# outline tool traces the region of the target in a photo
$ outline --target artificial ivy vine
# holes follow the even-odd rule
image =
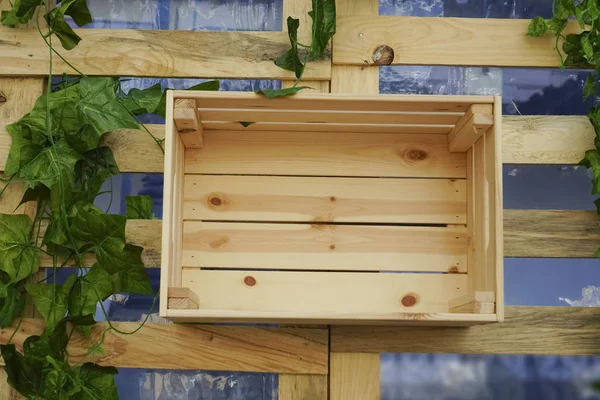
[[[591,168],[593,173],[592,184],[592,195],[600,195],[600,100],[597,96],[599,74],[600,70],[600,3],[596,0],[583,0],[579,1],[567,0],[555,0],[553,7],[553,17],[547,20],[538,16],[529,23],[528,35],[537,37],[542,36],[549,32],[556,37],[555,48],[560,57],[562,67],[592,69],[585,82],[583,94],[583,102],[590,97],[594,98],[594,104],[587,115],[596,133],[595,147],[587,151],[580,165]],[[576,34],[572,33],[564,35],[564,31],[570,19],[576,20],[581,32]],[[600,216],[600,198],[596,198],[595,203],[597,212]],[[600,257],[600,249],[595,253],[595,257]]]
[[[43,334],[27,337],[20,351],[11,342],[15,333],[0,349],[10,385],[28,399],[74,400],[119,399],[114,379],[117,369],[94,364],[94,358],[103,353],[102,342],[107,332],[134,334],[142,325],[132,332],[122,332],[112,325],[102,302],[116,293],[154,294],[141,257],[143,248],[126,242],[125,227],[128,219],[153,219],[151,198],[147,196],[127,196],[125,216],[110,214],[94,204],[104,184],[119,172],[111,149],[101,144],[106,133],[119,129],[144,129],[162,149],[162,140],[154,137],[135,116],[152,113],[165,117],[166,97],[159,83],[144,90],[132,89],[126,94],[122,91],[119,79],[87,77],[70,64],[52,45],[55,36],[66,51],[75,48],[81,40],[64,18],[69,15],[79,27],[93,21],[86,0],[63,0],[53,8],[44,0],[13,0],[10,10],[1,12],[1,25],[12,27],[35,20],[42,39],[48,45],[50,61],[47,92],[37,100],[32,111],[6,127],[12,141],[5,169],[0,196],[13,184],[22,184],[24,188],[21,204],[36,202],[36,212],[33,218],[20,214],[0,214],[0,328],[15,326],[15,332],[19,329],[26,300],[30,300],[46,322]],[[311,46],[297,42],[298,19],[287,19],[291,48],[274,62],[280,67],[295,72],[297,80],[292,88],[257,91],[269,98],[291,95],[308,87],[298,86],[308,61],[323,57],[336,26],[335,0],[313,0]],[[108,326],[100,335],[101,340],[91,346],[85,356],[76,360],[70,358],[67,345],[74,330],[89,336],[95,323],[94,316],[99,304]],[[54,56],[59,57],[77,73],[76,79],[63,76],[59,83],[53,82],[52,61]],[[63,284],[56,284],[55,275],[64,267],[75,267],[79,273],[70,276]],[[40,260],[52,264],[47,277],[37,282],[31,281],[40,267]],[[189,90],[219,90],[219,81],[212,81],[193,86]],[[47,26],[45,33],[39,24],[42,9]]]

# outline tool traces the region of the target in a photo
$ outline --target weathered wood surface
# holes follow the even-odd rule
[[[289,49],[289,39],[287,33],[281,32],[142,30],[123,29],[76,29],[75,31],[82,39],[81,43],[74,49],[65,54],[72,65],[87,75],[113,76],[192,77],[252,79],[289,79],[293,77],[293,72],[286,71],[276,66],[272,61]],[[49,71],[49,55],[47,46],[36,29],[26,29],[16,30],[0,26],[0,76],[46,76]],[[329,80],[331,72],[330,59],[310,62],[303,76],[303,80]],[[74,73],[74,71],[58,58],[54,57],[53,74]]]
[[[316,375],[305,375],[279,374],[279,387],[278,391],[279,395],[278,400],[327,400],[328,396],[328,376]]]
[[[380,378],[380,358],[379,354],[362,353],[331,353],[331,370],[330,375],[331,395],[330,400],[379,400],[381,383]]]
[[[506,307],[506,318],[504,323],[473,326],[468,328],[418,327],[331,327],[331,352],[375,352],[444,353],[477,354],[544,354],[577,355],[600,355],[600,309],[583,307]]]
[[[103,346],[105,353],[95,359],[101,364],[127,368],[142,368],[237,371],[326,375],[328,368],[328,331],[324,329],[268,328],[232,326],[187,325],[148,323],[134,335],[120,335],[113,332],[107,333]],[[99,341],[102,333],[107,327],[107,323],[98,323],[93,328],[91,338],[86,338],[80,334],[75,334],[71,339],[68,351],[74,362],[86,356],[90,345]],[[24,319],[13,340],[19,347],[28,336],[40,333],[43,327],[43,321],[39,319]],[[135,322],[114,322],[113,326],[122,331],[131,332],[140,325]],[[0,342],[5,343],[13,332],[14,327],[0,330]]]
[[[556,39],[550,34],[540,38],[526,36],[529,20],[525,19],[457,18],[403,17],[390,16],[339,15],[337,22],[337,32],[334,38],[334,49],[333,64],[366,65],[370,64],[419,65],[499,66],[506,67],[558,67],[561,62],[554,48]],[[580,31],[576,21],[569,21],[565,34]]]
[[[594,131],[587,117],[581,116],[526,116],[508,117],[504,116],[503,121],[503,163],[508,164],[577,164],[582,158],[585,151],[593,147]],[[132,172],[163,173],[163,154],[160,149],[148,134],[142,130],[121,130],[110,133],[105,136],[104,143],[113,149],[116,161],[122,172]],[[0,172],[4,168],[10,145],[10,138],[6,133],[4,125],[9,122],[0,123]],[[149,130],[158,138],[164,138],[164,125],[148,125]],[[23,115],[15,115],[8,121],[13,122]]]

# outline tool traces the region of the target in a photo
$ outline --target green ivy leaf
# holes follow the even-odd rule
[[[256,122],[249,122],[242,121],[238,122],[244,127],[247,127],[255,123]]]
[[[20,206],[28,202],[35,201],[33,202],[47,201],[50,197],[50,190],[46,186],[42,185],[37,185],[33,188],[27,188],[18,206]]]
[[[209,81],[201,83],[197,85],[192,86],[186,89],[187,90],[212,91],[218,91],[220,87],[220,80],[214,80],[213,81]],[[166,94],[169,89],[165,89],[162,96],[160,101],[154,113],[162,118],[166,118]]]
[[[144,265],[141,256],[143,249],[142,247],[126,244],[124,248],[119,252],[104,252],[98,255],[98,265],[102,266],[111,276],[114,286],[114,291],[132,293],[153,295],[153,290]]]
[[[329,40],[333,37],[336,32],[336,13],[335,0],[312,0],[312,10],[309,14],[313,21],[312,30],[312,41],[310,51],[310,55],[313,60],[322,57],[328,45]]]
[[[86,315],[70,316],[62,318],[57,324],[52,333],[48,335],[48,341],[51,351],[49,355],[54,359],[63,361],[65,357],[68,342],[67,323],[71,323],[77,326],[84,326],[88,327],[96,323],[91,313]]]
[[[591,20],[595,20],[599,18],[600,16],[600,8],[596,0],[590,0],[587,5],[587,9],[586,10],[588,15]],[[584,28],[583,26],[582,29]]]
[[[40,337],[42,336],[33,335],[28,337],[23,344],[23,355],[27,364],[33,367],[42,368],[48,365],[47,357],[51,354],[52,350],[47,336]]]
[[[30,243],[29,236],[32,226],[32,220],[26,215],[14,215],[0,214],[0,270],[6,272],[10,278],[11,282],[15,283],[24,279],[36,272],[39,268],[39,262],[37,256],[37,250]]]
[[[600,198],[598,198],[594,201],[595,207],[596,205],[597,214],[600,215]]]
[[[81,158],[81,154],[77,152],[64,140],[57,140],[53,146],[45,148],[37,154],[35,158],[21,168],[20,175],[28,181],[29,187],[34,187],[39,183],[45,184],[48,188],[52,188],[62,177],[71,175],[77,161]]]
[[[581,29],[584,29],[585,27],[585,18],[584,13],[585,11],[580,6],[576,6],[578,7],[575,7],[575,15],[579,25]]]
[[[146,195],[139,196],[126,196],[126,209],[125,216],[129,219],[146,219],[150,220],[155,218],[153,211],[153,201],[151,197]]]
[[[297,79],[301,78],[303,74],[305,66],[300,59],[298,53],[298,47],[297,32],[300,24],[299,20],[288,16],[287,20],[288,34],[291,46],[289,50],[276,59],[274,63],[279,67],[283,69],[295,72],[295,75]]]
[[[305,86],[297,86],[283,89],[269,89],[259,90],[254,93],[265,95],[268,99],[273,99],[278,97],[282,97],[295,94],[302,90],[307,89],[312,89],[311,87]]]
[[[99,265],[95,264],[86,275],[79,278],[74,284],[69,297],[69,313],[72,315],[85,315],[95,313],[98,302],[106,300],[111,295],[116,293],[111,275],[103,268]]]
[[[25,299],[17,285],[13,284],[6,285],[6,296],[0,299],[0,328],[5,328],[11,326],[13,322],[21,313],[25,304]]]
[[[583,100],[585,101],[590,97],[592,97],[596,96],[597,90],[597,77],[595,73],[590,73],[586,79],[584,86],[583,96]]]
[[[99,135],[103,134],[110,131],[123,128],[138,129],[139,125],[135,119],[130,115],[128,111],[118,100],[115,93],[115,81],[111,78],[86,78],[81,78],[80,87],[81,100],[78,104],[79,109],[88,119],[90,124],[93,125]]]
[[[586,151],[584,158],[579,164],[591,169],[593,173],[592,184],[592,194],[600,194],[600,155],[596,149],[593,149]]]
[[[0,353],[2,356],[6,367],[4,367],[8,377],[8,383],[18,391],[21,395],[35,397],[41,385],[42,377],[42,370],[38,368],[33,367],[27,363],[24,357],[18,352],[13,344],[4,344],[0,346]]]
[[[81,39],[70,26],[65,19],[65,15],[71,16],[76,24],[81,27],[93,21],[89,10],[87,6],[87,0],[62,0],[59,7],[52,9],[45,17],[54,34],[58,37],[62,45],[66,50],[70,50],[77,46]]]
[[[97,256],[101,256],[105,253],[119,253],[123,248],[125,244],[125,231],[126,217],[119,215],[105,214],[98,208],[90,204],[77,208],[70,230],[75,246],[82,251],[92,251],[96,252]]]
[[[92,400],[96,399],[111,400],[119,400],[119,397],[116,385],[113,377],[118,373],[117,369],[113,367],[105,367],[92,363],[86,363],[81,366],[80,374],[81,384],[87,390],[83,390],[72,399],[74,400]]]
[[[74,169],[73,188],[73,199],[71,199],[72,204],[81,201],[88,203],[93,203],[103,183],[111,177],[119,174],[120,172],[114,158],[112,150],[109,147],[103,146],[85,153],[82,158],[76,164]]]
[[[548,28],[546,21],[541,17],[539,16],[531,20],[530,24],[529,25],[527,35],[537,37],[537,36],[541,36],[545,34]]]
[[[563,20],[555,18],[551,18],[553,19],[546,20],[545,22],[547,26],[547,29],[551,31],[555,36],[559,35],[566,26],[568,21],[567,19]]]
[[[158,83],[150,87],[142,90],[134,88],[129,90],[128,94],[121,100],[123,105],[132,113],[135,115],[141,115],[155,112],[161,100],[163,93],[161,85]]]
[[[593,107],[588,114],[588,117],[594,128],[595,134],[596,134],[595,141],[595,146],[596,148],[600,148],[600,109]]]
[[[8,133],[11,137],[11,144],[5,167],[5,174],[8,176],[16,175],[22,167],[30,162],[43,150],[43,146],[34,142],[30,128],[18,122],[7,126],[6,127]]]
[[[69,293],[77,277],[72,274],[63,285],[47,284],[29,284],[25,285],[27,291],[31,297],[34,304],[37,310],[42,316],[46,322],[46,332],[50,333],[53,332],[57,324],[64,318],[67,311],[67,301]]]
[[[0,19],[2,25],[7,26],[14,26],[20,24],[27,24],[34,16],[36,7],[42,4],[42,0],[15,0],[12,4],[11,10],[2,11]]]
[[[588,61],[592,60],[594,53],[593,46],[588,34],[582,34],[581,36],[581,40],[582,48],[584,52],[585,56]]]
[[[573,0],[557,0],[555,4],[554,16],[559,19],[567,19],[571,16],[575,14],[575,6]]]

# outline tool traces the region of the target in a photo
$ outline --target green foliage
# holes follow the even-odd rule
[[[588,150],[580,164],[591,169],[593,174],[592,183],[592,194],[600,196],[600,106],[597,95],[598,91],[598,73],[600,73],[600,6],[597,0],[583,0],[579,1],[567,0],[554,0],[554,14],[552,19],[546,20],[540,17],[535,18],[529,23],[528,36],[542,36],[548,31],[556,37],[555,48],[561,58],[561,67],[572,67],[593,69],[585,82],[583,90],[583,102],[590,98],[594,98],[594,105],[587,115],[596,133],[595,148]],[[567,34],[563,33],[569,19],[576,19],[582,32]],[[600,216],[600,197],[594,201]],[[562,38],[562,53],[559,47],[559,42]],[[600,249],[595,253],[595,257],[600,257]]]
[[[300,23],[298,19],[287,17],[288,34],[290,41],[290,48],[273,62],[280,68],[294,72],[297,79],[293,87],[289,88],[274,90],[260,90],[255,93],[264,95],[270,99],[292,95],[311,87],[305,86],[297,86],[301,80],[308,61],[318,59],[323,57],[328,47],[329,42],[336,32],[336,15],[335,0],[312,0],[312,10],[308,13],[312,20],[312,40],[310,46],[298,42],[297,35]],[[308,48],[308,54],[301,54],[299,47]]]
[[[140,196],[126,196],[126,209],[125,216],[129,219],[155,219],[152,209],[153,209],[153,202],[151,197],[146,195]]]

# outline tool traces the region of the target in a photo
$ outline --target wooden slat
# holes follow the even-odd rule
[[[467,235],[465,227],[415,227],[347,225],[240,223],[225,223],[185,221],[183,228],[183,266],[188,267],[272,269],[328,269],[333,270],[466,272]]]
[[[243,313],[262,312],[272,315],[278,315],[282,318],[313,318],[317,320],[354,320],[364,318],[374,320],[398,320],[406,318],[414,319],[415,313],[442,313],[448,311],[448,299],[467,294],[467,277],[463,274],[404,274],[321,272],[245,271],[226,271],[200,270],[196,268],[184,268],[183,272],[182,285],[191,289],[197,293],[200,299],[200,312],[193,310],[194,315],[201,315],[204,310],[215,313],[222,310]],[[185,315],[186,309],[172,315]],[[408,296],[412,297],[412,303],[404,299]],[[405,316],[401,313],[412,313]]]
[[[377,63],[374,55],[380,46],[388,46],[393,53],[392,65],[438,65],[528,67],[559,67],[560,59],[555,50],[555,39],[551,34],[541,38],[526,37],[529,20],[525,19],[459,18],[444,18],[377,16],[351,16],[339,15],[337,22],[337,32],[334,38],[333,64],[363,65]],[[565,34],[580,31],[576,21],[569,21]]]
[[[287,33],[281,32],[203,31],[168,31],[121,29],[78,29],[74,31],[82,38],[81,43],[67,54],[69,62],[87,75],[145,76],[164,77],[198,77],[256,79],[290,79],[294,74],[276,66],[273,61],[290,47]],[[49,54],[46,45],[36,29],[23,29],[18,31],[0,26],[0,75],[23,75],[46,76],[49,71]],[[310,62],[304,74],[304,80],[329,80],[331,68],[329,59]],[[53,74],[74,73],[58,57],[54,57]]]
[[[440,353],[480,354],[549,354],[572,355],[600,355],[600,309],[579,307],[506,307],[506,319],[503,323],[474,326],[469,328],[393,327],[331,327],[331,352],[379,352]]]
[[[595,132],[588,118],[584,116],[506,116],[502,118],[503,132],[502,136],[503,162],[509,164],[576,164],[583,158],[585,151],[594,147]]]
[[[316,132],[335,132],[384,133],[432,134],[447,135],[451,130],[454,125],[425,125],[403,124],[348,124],[342,123],[338,124],[330,123],[275,123],[261,122],[255,123],[246,127],[237,122],[204,122],[205,129],[225,131],[282,131],[305,132],[309,131]]]
[[[505,257],[531,257],[554,258],[592,258],[600,243],[600,220],[595,211],[555,210],[504,210],[504,251]]]
[[[329,123],[364,124],[393,124],[436,125],[453,125],[462,117],[463,113],[419,113],[397,112],[334,111],[304,110],[293,111],[279,110],[264,110],[200,108],[199,114],[202,121],[219,122],[243,121],[262,122],[295,123],[316,123],[320,124]]]
[[[331,371],[330,375],[331,389],[330,400],[379,400],[381,383],[380,378],[380,358],[379,354],[362,353],[331,353]]]
[[[137,368],[211,370],[311,374],[327,374],[328,365],[328,330],[322,329],[260,328],[256,327],[191,325],[183,325],[148,323],[134,335],[121,335],[111,332],[107,333],[103,346],[105,353],[96,359],[100,364],[128,368]],[[70,360],[75,362],[88,353],[90,345],[99,341],[102,333],[108,326],[104,323],[98,322],[92,329],[91,337],[87,338],[76,332],[70,341],[69,349]],[[13,340],[19,347],[27,337],[33,334],[40,334],[44,325],[42,320],[24,319]],[[140,325],[136,322],[112,322],[117,329],[127,332],[132,331]],[[5,343],[13,332],[13,328],[0,329],[0,342]]]
[[[279,374],[278,391],[278,400],[328,400],[328,377],[319,375],[303,375]]]
[[[184,220],[282,221],[376,222],[381,223],[437,223],[466,224],[466,180],[422,179],[279,177],[186,175],[184,194]]]
[[[225,174],[352,176],[410,177],[466,178],[466,162],[464,154],[448,153],[446,137],[442,135],[409,135],[334,133],[305,132],[301,134],[290,132],[244,132],[204,131],[204,149],[187,149],[186,154],[186,173]]]
[[[595,132],[586,116],[504,116],[503,121],[503,162],[509,164],[576,164],[582,159],[585,151],[593,147]],[[159,173],[163,172],[162,152],[149,135],[143,130],[120,130],[105,135],[104,144],[111,146],[115,154],[115,158],[121,172],[136,172]],[[371,126],[363,127],[352,125],[338,125],[332,129],[342,132],[359,131],[382,133],[427,133],[444,135],[450,132],[451,126],[443,126],[424,129],[412,126],[405,127],[391,125],[378,128]],[[245,128],[237,122],[222,125],[206,124],[207,129],[240,130],[244,131],[267,130],[281,130],[282,126],[278,124],[255,124]],[[0,121],[0,171],[3,171],[10,144],[10,138],[6,133],[4,125]],[[164,138],[164,125],[151,125],[146,125],[152,133],[159,138]],[[315,123],[314,129],[318,131],[324,129]],[[15,116],[13,121],[19,118]]]
[[[448,96],[443,95],[387,94],[370,93],[358,94],[345,93],[327,94],[305,91],[292,96],[279,98],[275,101],[252,92],[231,92],[223,91],[217,92],[187,91],[175,90],[174,97],[183,99],[190,98],[196,99],[197,106],[201,109],[206,108],[268,110],[347,111],[370,112],[433,112],[437,113],[450,112],[464,113],[473,104],[493,104],[493,96],[458,95]]]

